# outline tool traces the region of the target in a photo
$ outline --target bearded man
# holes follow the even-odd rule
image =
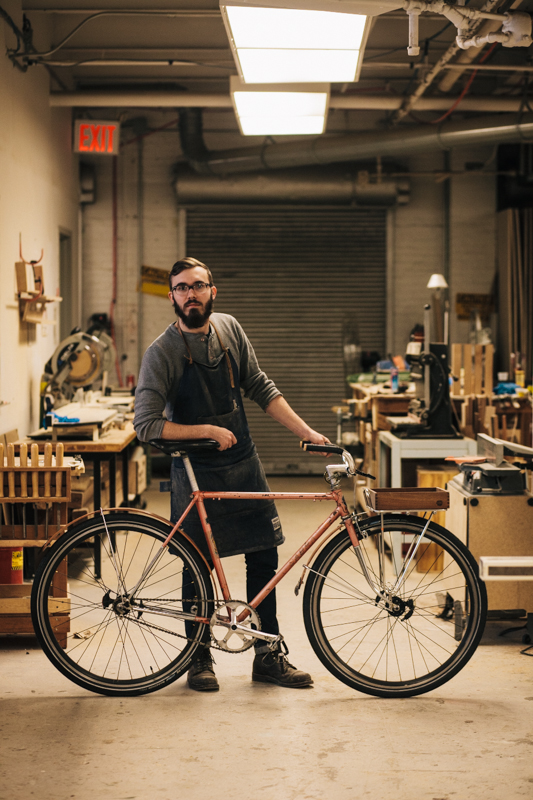
[[[217,292],[211,272],[205,264],[189,256],[173,264],[169,277],[169,299],[178,318],[148,348],[142,361],[135,401],[135,429],[140,440],[145,441],[161,438],[172,440],[210,439],[218,441],[218,450],[189,455],[201,491],[221,491],[266,492],[270,491],[248,427],[241,392],[254,401],[268,414],[300,438],[319,445],[330,441],[309,427],[291,408],[274,384],[259,367],[254,351],[243,330],[234,317],[212,311]],[[247,570],[247,601],[251,601],[276,572],[278,562],[277,547],[284,539],[275,503],[262,500],[222,500],[210,503],[209,516],[220,557],[244,553]],[[311,676],[291,665],[279,647],[273,650],[257,640],[251,680],[293,688],[309,687],[313,682]],[[181,458],[173,458],[171,470],[171,520],[175,523],[190,502],[191,489]],[[187,675],[190,688],[202,691],[219,690],[209,649],[205,648],[193,662]],[[257,608],[264,632],[279,634],[274,589]],[[193,507],[182,526],[208,559],[209,555],[197,510]]]

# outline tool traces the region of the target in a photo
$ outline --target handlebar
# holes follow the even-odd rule
[[[335,453],[341,455],[343,455],[345,451],[342,447],[333,444],[321,445],[314,444],[310,442],[304,441],[300,441],[300,447],[304,450],[308,452],[316,452],[328,454],[331,453]]]
[[[356,469],[353,458],[349,452],[340,446],[332,444],[319,445],[303,440],[300,443],[300,447],[307,452],[314,452],[326,454],[336,454],[341,455],[344,463],[348,468],[349,475],[358,475],[375,480],[375,476],[365,473],[360,470]]]

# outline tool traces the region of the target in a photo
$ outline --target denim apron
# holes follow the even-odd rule
[[[227,450],[191,454],[190,459],[201,491],[270,491],[265,475],[250,434],[241,395],[237,364],[229,349],[225,347],[215,326],[211,323],[222,348],[222,354],[210,365],[194,361],[185,337],[180,330],[188,355],[173,411],[172,422],[186,425],[211,424],[228,429],[235,435],[237,443]],[[269,549],[282,543],[284,539],[275,503],[270,500],[207,500],[205,505],[220,557]],[[173,458],[171,470],[171,521],[177,521],[190,501],[191,489],[181,458]],[[208,558],[208,551],[197,510],[193,508],[181,526]]]

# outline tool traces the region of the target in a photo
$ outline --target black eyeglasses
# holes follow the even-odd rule
[[[190,285],[183,283],[179,283],[174,286],[171,291],[181,295],[187,295],[190,289],[197,293],[203,293],[207,290],[212,286],[212,284],[198,281]]]

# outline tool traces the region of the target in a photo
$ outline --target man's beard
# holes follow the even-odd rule
[[[203,312],[197,307],[193,307],[186,313],[178,304],[174,298],[173,303],[176,315],[182,320],[188,329],[197,329],[203,327],[212,313],[213,301],[212,297],[205,303]]]

